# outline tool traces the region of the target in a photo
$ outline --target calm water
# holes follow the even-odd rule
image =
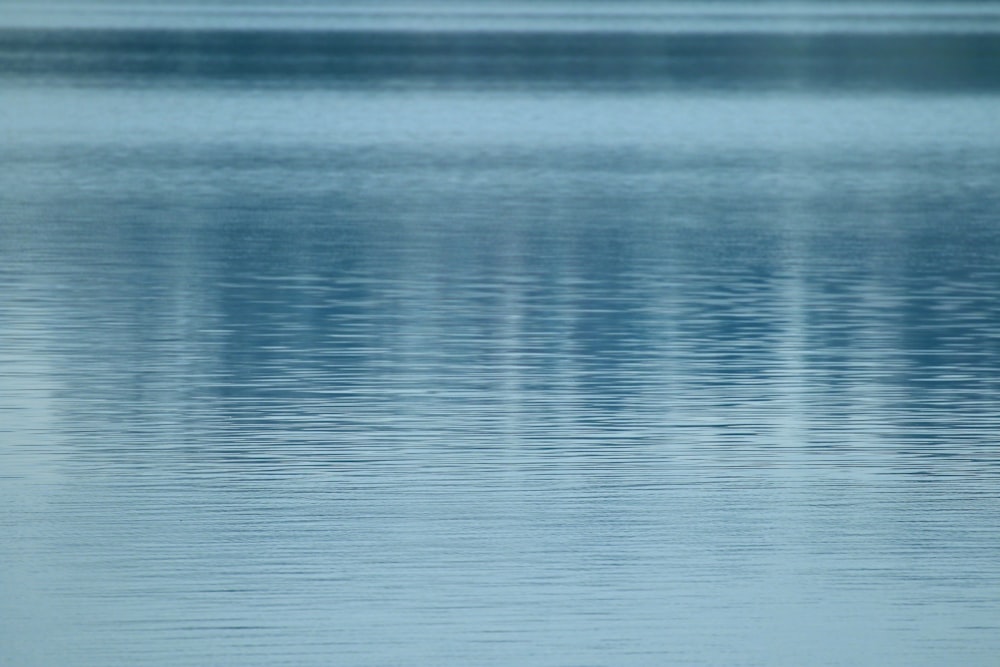
[[[791,5],[604,3],[269,7],[262,3],[237,9],[224,5],[15,5],[0,21],[0,665],[225,665],[1000,665],[1000,5]]]

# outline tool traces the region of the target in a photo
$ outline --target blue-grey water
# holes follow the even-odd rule
[[[13,4],[0,11],[0,664],[14,666],[397,665],[1000,665],[1000,4],[551,3],[297,4]]]

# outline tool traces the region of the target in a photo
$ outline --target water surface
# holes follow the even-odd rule
[[[994,665],[1000,652],[1000,226],[1000,86],[996,6],[903,4],[762,10],[731,2],[709,12],[679,5],[418,6],[336,10],[94,4],[51,14],[21,9],[0,32],[0,529],[0,663],[16,665],[650,665]]]

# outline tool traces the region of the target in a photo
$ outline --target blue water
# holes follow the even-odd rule
[[[638,3],[320,5],[61,5],[50,11],[16,4],[0,28],[0,665],[221,665],[996,665],[1000,659],[1000,45],[1000,11],[995,4],[749,5],[732,2],[709,6]]]

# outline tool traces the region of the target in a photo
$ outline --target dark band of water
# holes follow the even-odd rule
[[[103,30],[22,30],[0,31],[0,69],[6,77],[136,81],[219,81],[272,80],[284,83],[447,86],[551,86],[745,88],[952,91],[1000,91],[1000,40],[996,34],[873,34],[854,32],[811,35],[784,32],[653,34],[618,32],[523,32],[168,30],[139,29]]]

